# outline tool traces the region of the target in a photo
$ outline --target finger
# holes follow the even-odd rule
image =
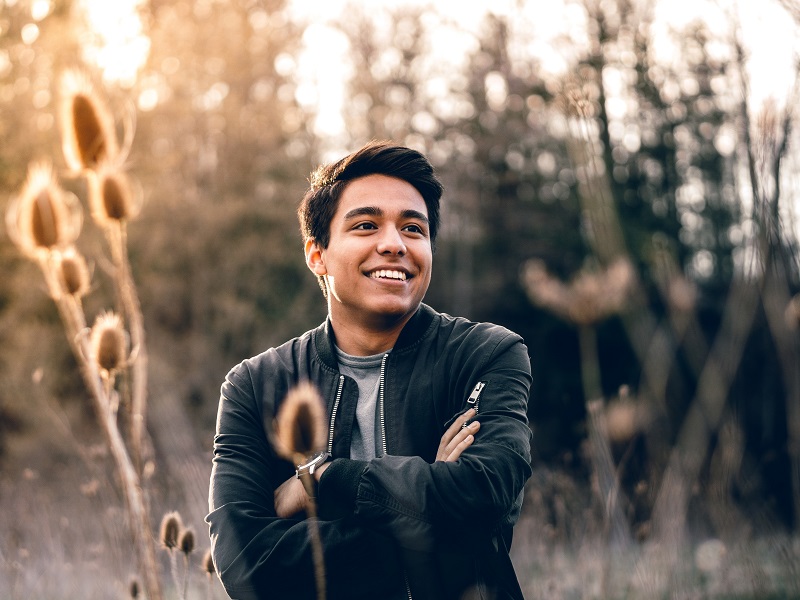
[[[441,448],[437,454],[437,460],[446,461],[455,449],[469,436],[473,436],[480,428],[480,422],[475,421],[458,431],[453,439],[443,448]]]
[[[474,421],[461,428],[450,442],[445,449],[445,454],[449,455],[455,448],[459,444],[468,436],[476,434],[480,427],[480,423],[478,421]]]
[[[459,432],[467,421],[471,418],[475,416],[476,412],[475,410],[471,408],[457,418],[445,432],[442,437],[440,442],[439,449],[442,450],[450,443]]]
[[[476,409],[472,408],[466,411],[458,418],[457,418],[455,423],[458,423],[459,428],[463,427],[465,423],[466,423],[476,415],[477,413]]]
[[[471,445],[474,440],[474,436],[470,434],[466,436],[463,440],[459,442],[445,460],[445,462],[452,462],[456,461],[467,448]]]

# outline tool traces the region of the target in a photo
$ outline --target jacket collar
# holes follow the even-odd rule
[[[423,336],[430,326],[437,312],[423,302],[402,330],[392,352],[398,352],[414,346]],[[330,318],[326,318],[325,322],[318,327],[313,334],[315,346],[322,362],[334,370],[338,370],[338,364],[334,347],[335,337],[331,324]]]

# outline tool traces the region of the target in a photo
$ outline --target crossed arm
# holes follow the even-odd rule
[[[472,443],[475,435],[480,428],[480,424],[477,420],[465,425],[476,413],[475,409],[470,409],[455,420],[442,436],[437,452],[436,462],[455,462]],[[295,477],[292,477],[279,486],[274,492],[275,508],[278,517],[288,518],[306,509],[309,498],[300,480]],[[325,463],[315,471],[314,476],[318,482],[330,463]]]

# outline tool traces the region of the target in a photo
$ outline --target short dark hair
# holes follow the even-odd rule
[[[412,185],[420,193],[427,207],[431,245],[435,244],[439,226],[439,208],[443,187],[437,178],[429,161],[418,151],[386,141],[371,141],[361,148],[336,162],[318,167],[309,178],[310,185],[303,198],[298,210],[301,231],[304,241],[311,237],[323,248],[327,248],[330,241],[330,224],[337,209],[339,200],[348,182],[368,175],[377,174],[398,178]]]
[[[341,196],[349,182],[368,175],[377,174],[398,178],[412,185],[422,196],[427,208],[431,244],[434,248],[440,220],[439,209],[443,187],[436,176],[432,166],[425,156],[418,151],[386,141],[371,141],[358,150],[333,163],[318,167],[309,178],[310,186],[304,196],[298,209],[298,215],[303,240],[313,239],[323,248],[327,248],[330,241],[330,226]],[[316,277],[326,299],[327,289],[323,276]]]

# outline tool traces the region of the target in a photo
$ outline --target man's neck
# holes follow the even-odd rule
[[[346,322],[338,319],[330,315],[331,323],[335,336],[337,347],[345,353],[355,356],[370,356],[392,350],[403,328],[410,318],[410,315],[404,319],[386,326],[372,327],[367,324]]]

